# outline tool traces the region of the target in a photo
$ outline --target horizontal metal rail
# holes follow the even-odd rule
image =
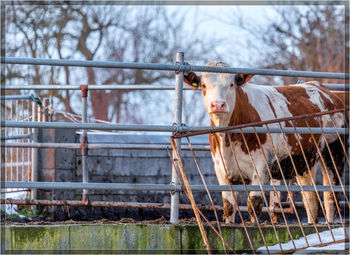
[[[4,96],[0,96],[1,100],[34,100],[35,98],[35,96],[33,95],[6,95]]]
[[[43,205],[50,206],[48,205],[63,206],[82,206],[105,207],[110,207],[133,208],[142,208],[163,209],[167,210],[171,208],[171,204],[163,203],[153,203],[131,202],[125,202],[103,201],[87,201],[65,200],[21,200],[8,198],[6,199],[1,199],[0,204],[5,204],[28,205]],[[262,212],[266,213],[270,212],[277,213],[281,213],[281,209],[276,207],[270,208],[262,207]],[[179,209],[184,210],[194,210],[190,204],[179,204]],[[197,205],[198,209],[203,210],[214,210],[213,206],[201,205]],[[294,202],[296,206],[300,208],[304,208],[304,202]],[[294,211],[289,208],[285,208],[282,210],[286,213],[294,214]],[[247,206],[239,206],[241,212],[245,212],[249,211]],[[215,209],[221,211],[223,210],[223,206],[215,206]],[[339,201],[339,204],[343,206],[346,205],[345,201]]]
[[[146,149],[155,150],[172,149],[170,144],[108,144],[106,143],[96,144],[91,143],[87,145],[87,149],[123,149],[142,150]],[[5,147],[22,148],[50,148],[50,149],[54,148],[75,149],[81,149],[81,143],[40,143],[12,142],[9,143],[4,143]],[[206,151],[210,150],[210,145],[192,145],[192,150],[202,151]],[[183,145],[181,148],[184,150],[190,150],[190,147],[187,145]]]
[[[97,85],[87,85],[89,90],[175,90],[175,86],[157,85],[150,85],[144,84],[140,85],[136,84],[134,85],[130,84],[120,85]],[[5,90],[81,90],[80,85],[48,85],[9,85],[1,86]],[[331,90],[344,91],[346,87],[345,84],[322,84],[326,87]],[[182,89],[187,90],[194,90],[190,86],[186,86]]]
[[[129,131],[141,131],[164,132],[174,132],[179,133],[198,132],[202,131],[209,132],[216,132],[216,131],[232,133],[241,133],[240,129],[222,130],[223,129],[229,129],[229,127],[187,127],[185,126],[181,127],[165,125],[148,125],[126,124],[118,124],[80,123],[54,122],[35,122],[13,121],[1,121],[1,126],[21,128],[60,128],[79,129],[102,130]],[[283,127],[282,130],[278,127],[269,127],[270,133],[290,133],[311,134],[309,133],[318,134],[322,134],[322,130],[326,134],[336,134],[337,130],[341,134],[346,134],[349,130],[346,128],[317,128],[295,127],[297,128],[289,127]],[[268,131],[266,127],[245,127],[241,129],[243,133],[267,133]]]
[[[175,90],[175,86],[157,85],[149,85],[145,84],[141,85],[135,84],[136,85],[129,84],[127,85],[86,85],[88,86],[88,90]],[[6,90],[80,90],[80,85],[4,85],[6,86],[1,86]],[[194,89],[188,86],[183,88],[185,90],[192,90]]]
[[[158,191],[177,191],[182,192],[182,189],[180,185],[164,184],[141,184],[119,183],[91,183],[69,182],[1,182],[1,188],[25,188],[48,189],[93,189],[97,190],[101,189],[106,190],[131,190],[135,191],[139,190]],[[235,191],[246,191],[246,187],[247,187],[249,191],[262,191],[259,185],[238,185],[231,185],[232,189]],[[228,185],[207,185],[208,189],[215,192],[224,191],[231,191],[230,186]],[[201,192],[206,190],[204,185],[191,185],[192,191]],[[331,186],[316,185],[319,192],[324,191],[331,191]],[[291,191],[302,191],[301,186],[291,185],[287,187]],[[274,187],[270,185],[262,185],[263,191],[274,191]],[[310,185],[302,186],[304,191],[315,191],[314,186]],[[282,185],[276,185],[276,191],[287,191],[286,186]],[[333,190],[337,192],[342,191],[342,187],[339,185],[334,185]],[[350,191],[349,186],[345,186],[345,189],[348,193],[349,189]]]
[[[30,139],[32,138],[32,134],[30,133],[28,134],[19,135],[9,136],[3,136],[2,135],[1,140],[15,140],[19,139],[17,140],[22,139]]]
[[[171,204],[157,203],[151,203],[129,202],[125,202],[103,201],[87,201],[65,200],[21,200],[13,199],[7,198],[9,199],[1,199],[0,204],[5,204],[28,205],[43,205],[48,206],[52,205],[57,206],[81,206],[104,207],[108,207],[131,208],[140,208],[163,209],[167,209],[167,210],[171,208]],[[281,212],[280,208],[269,208],[263,207],[261,212],[269,212],[269,210],[275,213],[279,213]],[[194,210],[190,204],[179,204],[178,207],[182,210]],[[197,205],[198,209],[207,211],[214,210],[212,206],[201,205]],[[248,206],[240,206],[240,211],[248,212]],[[285,208],[283,213],[295,213],[289,208]],[[224,207],[220,206],[215,206],[215,209],[222,211]]]
[[[331,90],[343,91],[347,89],[348,91],[349,89],[349,85],[347,84],[322,84],[326,87]]]
[[[17,64],[38,65],[61,66],[87,67],[106,68],[142,69],[147,70],[156,70],[171,71],[188,72],[193,71],[223,73],[240,73],[244,74],[267,75],[278,76],[301,77],[319,78],[342,79],[349,79],[349,73],[338,73],[316,72],[306,71],[284,70],[263,69],[249,68],[243,68],[208,66],[200,66],[185,64],[182,65],[178,64],[168,64],[146,63],[128,63],[122,62],[100,61],[74,60],[49,59],[27,58],[5,57],[1,57],[1,63],[8,64]]]
[[[5,162],[4,166],[7,167],[17,167],[30,166],[31,164],[31,162],[11,162],[13,163],[9,162]]]

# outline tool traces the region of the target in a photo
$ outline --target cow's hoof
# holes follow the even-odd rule
[[[255,223],[256,221],[254,214],[254,212],[255,211],[257,218],[259,218],[259,217],[262,212],[263,202],[261,197],[257,196],[251,196],[253,197],[249,197],[248,202],[247,200],[248,212],[250,216],[251,222]],[[254,209],[254,210],[253,212],[253,207]]]

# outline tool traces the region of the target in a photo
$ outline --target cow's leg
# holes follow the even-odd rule
[[[248,211],[252,223],[257,223],[256,220],[258,220],[262,212],[263,202],[263,194],[259,191],[251,191],[249,194],[247,203]],[[258,176],[254,171],[253,177],[251,183],[251,185],[263,185],[267,184],[268,180],[264,162],[262,160],[256,159],[255,162],[255,167],[258,173]],[[257,219],[255,217],[256,214]]]
[[[307,214],[308,222],[310,224],[317,223],[318,219],[318,204],[317,197],[315,192],[302,192],[302,197]],[[316,169],[317,164],[315,164],[311,169],[311,173],[312,177],[309,176],[311,175],[307,172],[303,172],[305,173],[302,175],[298,175],[297,177],[302,185],[312,185],[312,179],[310,178],[313,178],[314,180]]]
[[[279,207],[281,195],[281,191],[276,191],[278,192],[272,191],[270,191],[270,208],[274,208]],[[275,224],[279,223],[279,214],[274,212],[272,212],[272,219]],[[270,180],[270,182],[271,186],[272,184],[277,185],[281,185],[281,180],[277,180],[274,179]]]
[[[338,185],[340,182],[337,175],[342,176],[344,169],[345,159],[345,155],[341,144],[339,140],[336,140],[329,144],[329,150],[325,148],[322,153],[323,160],[326,165],[326,168],[322,163],[323,181],[323,185]],[[335,215],[336,209],[333,192],[329,191],[324,191],[324,201],[325,209],[327,220],[333,224]],[[337,200],[341,199],[340,198],[340,193],[336,191],[335,195]],[[347,143],[348,139],[348,136],[346,136],[341,139]],[[329,152],[329,151],[332,153],[332,157]],[[345,146],[348,148],[348,145]]]
[[[222,192],[223,204],[223,218],[226,224],[227,223],[235,223],[235,215],[237,210],[237,206],[235,202],[236,201],[233,196],[234,195],[237,199],[237,192],[233,192],[235,193],[233,195],[232,192]]]
[[[237,206],[235,202],[236,201],[233,196],[232,192],[222,192],[223,205],[223,209],[224,213],[223,214],[223,219],[225,223],[235,223],[235,214],[237,210]],[[224,167],[222,165],[221,158],[219,158],[220,160],[215,161],[215,157],[214,159],[215,165],[214,164],[216,174],[220,185],[229,185],[230,183],[229,178],[226,176]],[[234,192],[234,193],[237,198],[237,192]]]
[[[333,223],[334,221],[334,217],[336,209],[334,199],[333,193],[330,191],[326,191],[322,194],[324,194],[324,205],[327,219],[329,223]],[[323,185],[328,186],[333,185],[335,184],[334,179],[334,177],[332,171],[329,171],[321,164],[321,166],[323,170]],[[328,171],[329,178],[328,177],[326,171]]]

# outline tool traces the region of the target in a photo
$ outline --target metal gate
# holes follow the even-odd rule
[[[190,138],[199,135],[208,134],[214,138],[214,143],[223,167],[227,185],[222,187],[221,191],[230,192],[237,211],[252,253],[256,250],[272,253],[284,253],[312,247],[324,246],[336,243],[348,241],[349,228],[346,219],[348,210],[350,206],[348,197],[349,189],[343,182],[342,175],[345,169],[349,169],[348,145],[349,141],[349,134],[343,129],[339,129],[334,122],[332,127],[322,127],[321,118],[339,113],[344,113],[345,109],[331,111],[247,124],[216,129],[211,131],[202,131],[175,135],[170,138],[172,146],[176,156],[172,160],[180,185],[190,201],[208,253],[212,252],[203,221],[222,239],[222,245],[224,249],[234,251],[223,237],[221,230],[222,224],[218,218],[217,207],[212,198],[210,191],[219,191],[207,184],[197,161],[195,153],[191,148],[192,154],[216,218],[216,228],[206,217],[197,205],[189,182],[186,174],[186,170],[181,161],[174,139],[186,138],[191,149]],[[256,153],[253,157],[249,141],[257,144],[260,157],[264,159],[266,172],[270,180],[281,179],[278,186],[274,180],[268,185],[259,181],[258,185],[250,185],[239,165],[242,158],[237,158],[234,144],[239,140],[246,149],[247,155],[251,162],[251,167],[260,180],[261,176],[256,163]],[[316,185],[314,178],[313,167],[317,165],[310,159],[310,148],[306,148],[305,140],[313,141],[311,147],[318,158],[322,168],[324,186]],[[240,205],[237,199],[237,192],[242,192],[248,197],[251,191],[260,192],[262,200],[260,207],[249,206],[249,198],[248,207]],[[242,185],[234,185],[230,178],[229,165],[222,149],[227,146],[231,153],[227,157],[234,158]],[[257,247],[254,243],[252,233],[248,230],[246,220],[242,212],[249,212],[252,221],[257,225],[259,232],[258,236],[263,242],[265,247]],[[271,224],[278,244],[273,245],[267,240],[263,225],[259,220],[259,216],[262,212],[268,215],[267,224]],[[311,223],[316,234],[315,238],[307,235],[304,230],[305,222],[300,215],[299,207],[305,208],[306,212],[311,214]],[[284,243],[280,240],[276,227],[279,223],[279,214],[282,215],[282,223],[288,231],[290,242]],[[288,141],[294,140],[302,155],[302,158],[295,157],[295,153],[289,146]],[[295,240],[290,225],[297,226],[302,234],[301,238]],[[282,160],[276,151],[278,146],[284,146],[288,153]],[[266,144],[273,151],[275,160],[273,164],[269,161],[266,151]],[[326,224],[328,231],[320,233],[317,217]],[[293,195],[294,192],[300,192],[304,202],[296,202]],[[311,213],[313,207],[319,203],[321,210],[321,215]],[[291,224],[291,218],[287,219],[287,214],[293,215],[295,224]],[[290,186],[290,180],[295,178],[297,186]],[[318,121],[318,126],[311,126],[310,120]],[[276,142],[276,137],[282,138],[282,145]],[[307,184],[302,178],[305,174],[309,177]],[[282,200],[282,194],[286,192],[287,202]],[[224,200],[224,215],[227,208]],[[314,195],[314,201],[310,198],[310,194]],[[307,172],[301,175],[302,168]],[[230,144],[222,145],[226,140]],[[285,122],[291,124],[286,127]],[[332,143],[328,142],[332,136]]]
[[[7,200],[1,200],[1,204],[64,205],[117,206],[134,206],[130,203],[118,202],[100,202],[88,201],[88,189],[161,190],[171,192],[171,205],[154,205],[171,209],[170,223],[178,223],[178,216],[179,208],[185,208],[179,205],[179,192],[183,192],[188,195],[208,251],[211,252],[211,245],[208,240],[202,219],[220,236],[222,237],[221,227],[217,216],[217,228],[211,223],[207,221],[205,215],[199,208],[193,198],[192,191],[207,191],[210,199],[210,191],[220,191],[232,192],[237,191],[247,194],[253,190],[261,193],[263,202],[262,211],[268,213],[276,238],[278,238],[275,221],[276,214],[282,215],[284,225],[287,229],[292,245],[292,250],[313,246],[306,236],[303,220],[299,217],[297,208],[303,205],[302,201],[293,201],[293,192],[302,192],[316,192],[318,201],[321,205],[322,215],[326,215],[320,192],[327,192],[336,199],[336,193],[341,193],[342,201],[335,199],[336,208],[340,221],[339,227],[344,231],[341,239],[336,238],[336,225],[326,222],[327,228],[332,238],[331,243],[343,241],[347,238],[345,216],[341,209],[349,209],[348,190],[340,178],[340,170],[327,142],[324,148],[320,148],[317,143],[318,138],[331,134],[336,137],[346,158],[344,164],[349,165],[346,143],[340,138],[348,132],[348,127],[343,128],[331,127],[309,127],[307,123],[303,126],[295,126],[285,127],[279,124],[283,121],[294,121],[294,119],[255,123],[237,127],[218,128],[208,127],[188,127],[182,123],[182,109],[183,75],[189,71],[269,75],[299,77],[328,78],[346,80],[346,74],[300,71],[200,66],[190,65],[184,62],[184,53],[176,53],[176,64],[125,63],[98,61],[61,60],[49,59],[1,58],[2,64],[18,64],[64,66],[107,68],[118,68],[156,70],[162,70],[175,72],[175,87],[159,86],[83,85],[5,85],[4,90],[59,89],[82,90],[82,123],[71,123],[39,121],[35,118],[27,119],[25,114],[5,120],[1,119],[1,127],[6,127],[7,135],[4,130],[2,136],[31,135],[39,128],[58,128],[81,129],[84,137],[86,130],[103,130],[172,132],[171,144],[173,148],[172,163],[173,161],[172,179],[170,184],[132,184],[110,183],[90,183],[86,166],[88,154],[87,149],[101,149],[99,145],[90,145],[86,139],[82,139],[81,144],[39,143],[34,140],[20,143],[19,142],[7,143],[7,149],[15,151],[21,148],[30,148],[23,158],[32,157],[32,171],[27,166],[27,175],[23,174],[23,178],[14,169],[14,165],[9,165],[8,175],[16,178],[2,180],[1,187],[12,188],[30,189],[34,195],[36,189],[84,189],[84,195],[82,201],[45,201],[37,200],[32,194],[32,199],[23,201]],[[282,177],[282,185],[270,184],[249,185],[243,181],[243,185],[207,185],[202,177],[203,185],[189,185],[181,160],[181,138],[186,138],[201,133],[209,133],[214,135],[223,132],[231,132],[242,137],[243,146],[250,146],[246,141],[246,135],[256,136],[256,141],[262,146],[258,139],[263,132],[270,141],[276,132],[285,139],[289,136],[295,136],[296,143],[301,145],[297,134],[307,134],[314,143],[318,154],[322,156],[321,149],[329,150],[329,160],[336,170],[335,177],[339,180],[339,184],[335,185],[331,182],[326,186],[319,186],[314,183],[310,185],[303,185],[297,181],[298,186],[290,186],[287,178],[283,176],[281,164],[276,157],[276,170]],[[112,124],[86,123],[88,89],[175,89],[175,104],[174,125],[134,125]],[[63,148],[78,149],[82,151],[83,179],[81,183],[38,182],[34,171],[37,160],[34,152],[39,148]],[[287,215],[295,214],[297,225],[302,233],[305,245],[297,245],[298,242],[291,233]],[[255,246],[243,216],[244,211],[250,210],[243,205],[237,207],[244,229],[245,235],[249,242],[249,250],[254,252],[259,248]],[[264,241],[265,250],[269,252],[273,250],[264,233],[264,228],[257,218],[254,208],[253,214],[259,229],[259,235]],[[313,226],[321,245],[328,243],[322,237],[317,224],[313,222]],[[282,242],[278,240],[277,252],[288,251]],[[221,238],[224,249],[234,252],[233,248],[227,245],[227,241]],[[32,110],[27,110],[29,116],[37,114],[36,106],[32,106]],[[293,162],[291,156],[292,171],[297,171],[298,167]],[[328,84],[328,88],[337,88],[345,86]],[[216,206],[212,200],[210,205],[216,214]],[[270,201],[264,194],[268,192],[272,193]],[[289,199],[285,202],[281,199],[285,193]],[[320,156],[320,163],[326,165],[325,159]],[[194,151],[189,140],[189,145],[195,159]],[[15,130],[24,130],[11,133],[11,128]],[[335,114],[334,111],[320,114]],[[112,148],[116,145],[103,145]],[[150,206],[138,204],[137,207]],[[320,115],[310,116],[317,119]],[[305,118],[305,116],[299,116],[295,118]],[[267,171],[271,175],[271,168]],[[330,179],[326,172],[326,179]],[[302,151],[304,146],[299,146]],[[252,164],[254,169],[254,160]]]

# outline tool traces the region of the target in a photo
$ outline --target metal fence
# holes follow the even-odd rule
[[[179,206],[179,192],[183,191],[191,198],[191,191],[256,191],[290,192],[295,191],[312,191],[343,192],[345,196],[347,191],[344,186],[335,185],[330,187],[311,185],[290,186],[286,184],[269,186],[263,185],[205,185],[191,185],[190,189],[182,190],[177,166],[181,170],[181,149],[193,150],[190,143],[185,147],[181,147],[181,138],[188,137],[191,132],[198,132],[194,134],[223,132],[243,134],[257,134],[261,133],[268,134],[276,133],[284,135],[289,134],[298,134],[320,135],[331,134],[340,136],[348,132],[348,128],[326,127],[273,127],[265,126],[257,127],[249,125],[238,127],[190,127],[182,124],[182,111],[183,77],[186,72],[193,71],[227,73],[235,73],[300,77],[337,79],[348,80],[349,74],[300,71],[221,67],[188,65],[184,60],[184,54],[180,52],[176,54],[176,64],[125,63],[98,61],[88,61],[41,59],[9,58],[1,58],[2,64],[17,64],[63,66],[106,68],[117,68],[174,71],[176,87],[164,86],[150,86],[90,85],[5,85],[4,90],[53,89],[70,89],[74,90],[81,89],[82,109],[82,123],[44,122],[20,120],[16,118],[1,122],[1,125],[10,128],[34,130],[40,128],[67,128],[83,130],[81,144],[47,143],[27,142],[6,142],[8,149],[29,148],[33,150],[40,148],[60,148],[81,149],[82,155],[83,183],[49,183],[37,182],[32,175],[31,182],[27,182],[23,179],[16,179],[16,182],[6,181],[1,184],[8,188],[27,188],[33,191],[38,188],[43,189],[83,189],[83,201],[65,201],[65,204],[76,205],[113,206],[132,206],[132,204],[114,202],[94,202],[88,200],[88,189],[96,189],[155,190],[171,191],[171,205],[163,207],[170,208],[170,223],[178,223],[179,217],[179,207],[186,209],[185,206]],[[173,151],[171,158],[173,163],[171,184],[146,184],[90,183],[86,165],[88,154],[87,149],[100,149],[102,145],[89,145],[85,134],[88,129],[93,130],[140,131],[171,132],[175,135],[171,139]],[[162,90],[175,89],[174,125],[134,125],[87,123],[87,101],[89,89],[155,89]],[[1,203],[60,205],[60,201],[45,201],[35,200],[35,195],[31,201],[24,201],[2,200]],[[338,84],[328,84],[328,88],[340,90],[346,87]],[[192,202],[192,208],[198,219],[200,212],[197,205]],[[200,219],[198,221],[205,241],[207,242]],[[120,148],[116,145],[104,145],[109,148]],[[282,208],[274,209],[282,213],[287,210]],[[270,206],[266,204],[264,210],[268,211]],[[185,181],[185,172],[181,171],[181,174]],[[296,212],[296,202],[292,209]],[[251,245],[252,251],[256,248]],[[185,188],[190,188],[187,183]],[[346,196],[346,203],[349,204]],[[128,148],[138,148],[130,146]],[[139,203],[138,207],[143,207]],[[205,220],[205,215],[201,215]],[[214,210],[218,207],[213,206]]]
[[[229,185],[228,192],[223,192],[224,209],[224,217],[234,223],[236,211],[237,211],[247,239],[252,251],[258,248],[253,243],[253,238],[257,238],[257,234],[249,233],[243,212],[248,210],[251,222],[258,225],[258,238],[263,240],[265,247],[260,247],[259,251],[289,252],[319,245],[327,245],[342,241],[345,242],[348,237],[348,233],[345,210],[350,209],[349,196],[349,187],[345,186],[341,177],[345,168],[349,169],[348,142],[349,134],[340,135],[331,115],[335,113],[343,113],[344,109],[332,111],[248,124],[254,127],[264,125],[268,131],[264,134],[257,132],[247,134],[242,129],[245,125],[234,126],[223,128],[222,131],[235,130],[239,132],[232,134],[227,133],[221,142],[228,141],[227,149],[220,149],[218,132],[212,132],[206,131],[175,135],[171,137],[172,148],[178,157],[180,156],[174,142],[174,138],[186,138],[191,148],[190,138],[205,133],[211,135],[216,145],[215,159],[220,161],[223,168],[223,178],[220,183]],[[190,201],[205,244],[209,253],[211,253],[211,246],[203,226],[202,219],[206,222],[223,241],[223,247],[233,251],[229,244],[224,240],[216,210],[216,206],[211,195],[211,190],[206,182],[198,163],[194,150],[191,150],[197,169],[215,213],[217,224],[215,229],[198,207],[192,192],[193,187],[189,182],[182,162],[172,159],[173,166],[177,165],[177,175],[181,186]],[[306,133],[300,138],[300,132],[273,134],[269,131],[272,126],[279,126],[281,132],[283,123],[287,120],[293,128],[303,122],[310,129],[310,119],[317,120],[316,124],[321,130],[321,134]],[[308,223],[313,225],[318,241],[312,240],[305,233],[302,219],[297,209],[297,204],[292,193],[298,187],[307,213]],[[264,213],[268,214],[268,220],[272,225],[278,245],[270,246],[266,235],[258,218]],[[239,176],[238,180],[243,184],[248,206],[240,206],[237,197],[238,191],[242,192],[242,187],[238,190],[232,180],[233,168],[238,169]],[[276,226],[279,222],[279,214],[281,214],[290,239],[290,244],[284,244],[279,239]],[[316,162],[312,160],[313,155],[318,155],[322,170],[324,186],[317,186],[314,179]],[[285,214],[295,214],[296,226],[300,229],[302,236],[297,243],[290,229],[290,225]],[[241,163],[247,158],[251,159],[248,168],[254,169],[258,182],[253,190],[249,184],[252,180],[246,179],[247,169],[246,163]],[[323,130],[321,118],[327,116],[331,120],[334,126],[335,134],[326,136]],[[323,220],[327,226],[331,239],[326,241],[325,233],[321,234],[317,225],[319,217]],[[237,158],[237,153],[240,149],[241,143],[236,145],[236,140],[241,140],[247,155]],[[286,157],[281,159],[277,152],[278,147],[282,147],[286,152]],[[265,173],[272,181],[268,189],[264,184]],[[288,180],[295,178],[297,186],[291,186]],[[282,192],[287,193],[287,201],[282,201]],[[339,238],[335,233],[341,231],[343,238]],[[264,160],[264,165],[259,165],[259,158]],[[296,141],[295,147],[291,147],[291,141]],[[322,212],[320,217],[318,211],[318,203]],[[259,155],[253,148],[256,144]],[[271,164],[271,151],[274,157]],[[321,190],[323,190],[323,202],[321,196]],[[251,195],[250,191],[259,192]],[[304,141],[309,139],[310,145]],[[259,201],[259,205],[254,204],[257,200]],[[268,198],[267,191],[271,191]],[[343,200],[342,206],[339,200]]]
[[[1,175],[2,179],[1,181],[11,181],[24,182],[35,181],[37,178],[37,173],[38,149],[31,147],[30,144],[37,142],[38,129],[28,127],[24,128],[14,127],[7,127],[3,125],[1,127],[1,141],[6,143],[3,151],[2,149],[3,164],[2,169],[4,170]],[[33,94],[29,95],[11,95],[1,96],[1,101],[2,113],[5,121],[19,121],[23,123],[30,122],[48,121],[47,112],[43,111],[43,107],[49,107],[49,100],[47,99],[43,100],[43,103],[38,97]],[[16,141],[13,143],[24,142],[30,146],[15,147],[6,146],[8,141]],[[17,188],[4,190],[4,192],[15,192],[26,191],[26,189],[18,189]],[[35,191],[31,190],[32,198],[35,198]]]

